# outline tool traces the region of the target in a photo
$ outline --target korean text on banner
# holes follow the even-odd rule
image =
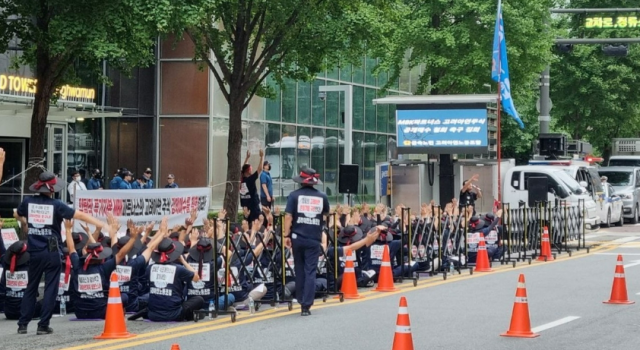
[[[156,228],[164,216],[169,216],[168,226],[183,225],[192,210],[196,209],[198,214],[194,225],[200,226],[207,215],[210,203],[210,188],[179,188],[177,189],[127,190],[79,191],[76,195],[77,209],[106,222],[107,214],[112,213],[125,228],[127,220],[132,219],[136,225],[145,225],[150,222],[156,222]],[[82,230],[78,223],[74,230]]]

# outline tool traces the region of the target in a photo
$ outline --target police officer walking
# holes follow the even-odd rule
[[[63,219],[77,219],[101,228],[105,225],[102,222],[79,210],[75,210],[59,200],[53,198],[54,193],[58,192],[66,187],[65,182],[60,180],[52,172],[44,172],[39,175],[39,180],[30,186],[29,190],[39,195],[26,197],[17,209],[14,215],[20,222],[28,225],[28,250],[30,257],[28,272],[29,278],[21,306],[21,314],[18,324],[18,334],[27,334],[27,327],[34,315],[39,284],[44,273],[45,279],[44,299],[40,320],[38,324],[37,335],[54,333],[49,326],[58,293],[61,268],[61,246],[62,242],[61,229]]]
[[[288,197],[285,212],[284,236],[291,239],[294,258],[296,290],[296,298],[301,305],[301,316],[311,316],[310,309],[314,302],[316,283],[316,270],[322,250],[321,246],[324,216],[329,213],[330,205],[326,195],[312,186],[322,184],[315,170],[304,166],[299,175],[293,178],[294,182],[301,184],[301,188],[291,193]]]

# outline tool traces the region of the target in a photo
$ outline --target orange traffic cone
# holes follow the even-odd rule
[[[136,335],[128,332],[126,326],[124,314],[124,310],[121,299],[120,289],[116,272],[112,272],[110,280],[110,286],[106,313],[104,330],[102,335],[93,337],[96,339],[118,339],[135,337]]]
[[[602,302],[609,304],[632,304],[636,302],[628,300],[626,282],[625,276],[622,256],[618,254],[617,261],[615,270],[613,283],[611,295],[610,300]]]
[[[414,349],[409,316],[408,311],[406,297],[401,297],[399,305],[399,309],[397,317],[396,328],[393,344],[392,350],[412,350]]]
[[[545,225],[544,229],[541,242],[541,253],[539,257],[538,256],[537,261],[553,261],[554,259],[551,250],[549,235],[548,227],[546,226]]]
[[[384,247],[382,261],[378,278],[378,285],[375,291],[382,292],[392,292],[398,290],[394,285],[393,271],[391,267],[389,248],[387,244]]]
[[[528,303],[524,275],[520,274],[513,308],[511,321],[509,330],[500,336],[511,337],[532,338],[540,336],[531,331]]]
[[[494,271],[490,268],[490,264],[484,238],[483,234],[479,234],[480,237],[478,249],[476,257],[476,261],[475,272],[490,272]]]
[[[357,280],[355,275],[354,262],[355,258],[352,254],[351,250],[347,250],[346,255],[346,264],[344,270],[342,278],[342,283],[340,291],[343,295],[343,299],[360,299],[365,297],[358,295]],[[339,296],[335,297],[339,299]]]
[[[170,350],[180,350],[180,346],[178,344],[174,344],[172,345]]]

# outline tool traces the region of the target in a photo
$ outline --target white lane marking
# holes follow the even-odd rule
[[[623,244],[625,243],[634,241],[639,239],[640,237],[624,237],[608,242],[611,244]]]
[[[619,255],[628,256],[640,256],[640,253],[596,253],[593,255],[610,255],[615,256]]]
[[[581,317],[575,316],[570,316],[563,318],[537,327],[536,327],[531,330],[534,333],[542,332],[542,331],[562,325],[578,319]]]
[[[626,269],[631,267],[640,265],[640,260],[636,260],[632,263],[624,265],[625,270]]]

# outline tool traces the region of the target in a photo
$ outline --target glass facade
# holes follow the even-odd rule
[[[319,86],[349,84],[353,86],[353,134],[352,163],[358,164],[360,170],[358,195],[353,197],[353,203],[375,202],[375,165],[388,159],[388,144],[395,141],[395,106],[373,105],[371,100],[380,97],[380,87],[386,83],[388,78],[386,74],[373,75],[373,70],[378,61],[373,58],[364,58],[360,66],[348,65],[318,74],[316,79],[310,82],[288,80],[282,89],[277,89],[275,99],[254,98],[243,118],[243,145],[240,153],[243,158],[247,150],[251,151],[250,163],[255,167],[260,166],[258,153],[261,148],[265,149],[265,157],[272,165],[271,174],[274,184],[274,195],[277,204],[284,204],[287,195],[296,188],[292,179],[305,164],[320,173],[323,185],[319,186],[329,197],[332,203],[341,202],[344,195],[338,194],[339,166],[344,160],[344,92],[327,92],[324,100],[319,98]],[[217,84],[213,84],[213,124],[213,143],[211,171],[211,182],[213,186],[212,206],[221,207],[226,184],[227,130],[226,102],[222,97]],[[410,94],[410,91],[399,91],[399,80],[387,94]],[[274,81],[268,79],[266,83],[277,88]]]

